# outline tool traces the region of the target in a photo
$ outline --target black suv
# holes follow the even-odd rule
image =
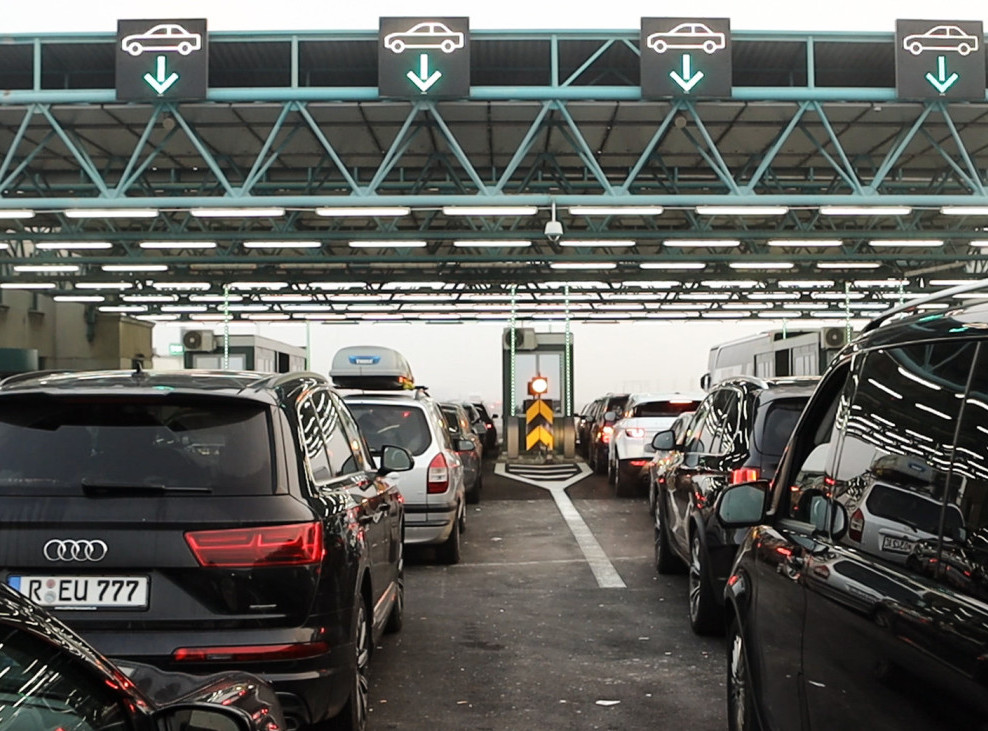
[[[0,580],[52,611],[106,655],[193,674],[236,668],[261,674],[274,684],[292,725],[315,724],[335,716],[342,727],[360,730],[366,723],[368,658],[381,631],[401,628],[403,607],[403,502],[387,471],[411,468],[411,456],[399,447],[386,448],[378,470],[349,411],[324,378],[312,373],[278,374],[188,371],[147,371],[17,375],[0,384]]]
[[[734,729],[854,728],[983,729],[988,713],[988,349],[987,281],[910,303],[875,320],[832,362],[798,423],[772,484],[762,481],[731,487],[723,493],[716,512],[726,529],[747,528],[726,588],[729,716]],[[981,299],[966,298],[975,288]]]
[[[587,415],[585,431],[587,435],[586,458],[591,469],[597,474],[606,474],[608,470],[610,443],[613,432],[613,425],[622,415],[629,398],[630,394],[608,394],[595,401],[592,411]]]
[[[723,632],[723,590],[737,547],[734,532],[724,530],[714,517],[714,504],[719,494],[729,485],[773,476],[791,432],[818,379],[802,378],[766,380],[743,376],[726,380],[713,387],[701,403],[679,441],[672,429],[656,434],[652,443],[655,450],[672,450],[656,487],[655,532],[655,563],[659,573],[675,572],[687,565],[689,577],[689,622],[694,631],[702,634]]]

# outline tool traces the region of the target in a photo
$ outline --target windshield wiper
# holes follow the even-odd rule
[[[93,481],[83,478],[80,483],[84,493],[90,495],[151,494],[182,493],[192,493],[207,494],[212,493],[212,488],[206,487],[178,486],[167,486],[162,484],[152,483],[119,482],[107,481]]]

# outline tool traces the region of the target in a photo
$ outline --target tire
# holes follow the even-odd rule
[[[728,727],[730,731],[760,731],[760,725],[755,712],[750,671],[746,656],[746,647],[738,621],[736,617],[732,620],[728,633],[727,644],[727,713]]]
[[[615,487],[617,480],[617,469],[616,462],[608,457],[607,466],[607,470],[608,484]]]
[[[405,597],[405,589],[404,562],[403,555],[400,555],[398,563],[398,569],[396,593],[393,605],[385,626],[384,631],[389,634],[399,633],[403,626],[403,621]]]
[[[397,39],[392,42],[391,49],[395,54],[401,54],[405,49],[405,43],[402,41]]]
[[[466,498],[467,503],[472,504],[480,503],[481,499],[482,479],[482,471],[479,471],[473,487],[470,492],[467,493]]]
[[[354,614],[353,642],[355,654],[355,667],[350,696],[341,712],[326,725],[334,731],[365,731],[367,724],[369,693],[369,663],[372,650],[372,635],[366,605],[362,595],[358,593]]]
[[[461,518],[458,516],[454,521],[450,535],[444,543],[439,546],[438,551],[439,558],[442,563],[449,565],[453,565],[459,563],[461,556]]]
[[[654,519],[654,552],[655,566],[657,573],[662,575],[683,573],[685,566],[681,559],[673,553],[670,545],[667,531],[664,526],[665,522],[665,510],[658,501],[653,515]]]
[[[657,500],[657,488],[654,481],[650,473],[648,493],[649,514],[654,516],[655,515]]]
[[[447,54],[452,53],[456,48],[456,44],[451,40],[445,40],[439,45],[442,51]]]
[[[717,603],[708,580],[706,555],[697,532],[694,532],[690,542],[691,550],[688,571],[689,583],[689,619],[692,630],[698,635],[710,635],[722,633],[723,610]]]
[[[607,472],[607,467],[606,460],[602,465],[600,457],[600,450],[595,444],[591,448],[594,458],[591,466],[595,474],[602,475]]]
[[[637,496],[638,490],[638,481],[631,478],[618,462],[614,468],[614,484],[616,496],[622,498],[632,498]]]

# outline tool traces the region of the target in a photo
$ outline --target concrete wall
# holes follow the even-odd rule
[[[0,310],[0,347],[37,349],[39,358],[39,367],[43,369],[62,368],[87,370],[98,369],[131,368],[134,358],[143,357],[145,367],[151,367],[153,323],[113,315],[91,314],[88,320],[86,306],[75,303],[57,303],[45,296],[14,290],[4,290]]]

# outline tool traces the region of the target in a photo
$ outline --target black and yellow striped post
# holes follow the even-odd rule
[[[526,423],[526,451],[538,451],[551,453],[554,449],[553,423],[554,419],[552,401],[538,398],[524,400]]]

